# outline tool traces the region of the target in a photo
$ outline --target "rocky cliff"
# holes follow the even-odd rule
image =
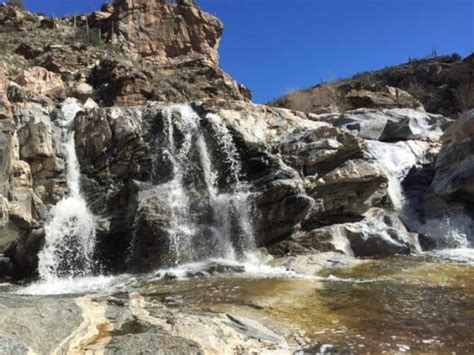
[[[190,1],[179,1],[175,4],[157,0],[151,1],[136,1],[117,1],[103,6],[102,10],[89,15],[80,15],[59,19],[52,19],[39,15],[23,12],[15,8],[6,6],[0,7],[0,50],[7,69],[8,77],[24,86],[24,95],[43,95],[53,99],[70,96],[82,99],[90,97],[100,104],[130,106],[143,104],[148,100],[156,100],[180,102],[216,96],[234,99],[245,100],[250,99],[250,91],[238,84],[228,75],[221,70],[218,64],[218,49],[224,27],[219,20],[201,10]]]
[[[471,146],[472,111],[461,118],[454,126],[451,118],[424,112],[422,102],[401,89],[385,86],[376,92],[364,89],[350,94],[354,106],[342,113],[317,114],[249,103],[250,93],[218,68],[218,47],[223,28],[219,20],[201,11],[192,1],[178,1],[175,5],[164,1],[118,0],[89,15],[54,20],[6,6],[0,7],[0,37],[3,63],[0,67],[0,149],[2,153],[0,175],[0,268],[2,277],[21,279],[37,275],[39,254],[47,245],[58,262],[55,267],[77,271],[66,259],[80,249],[75,238],[85,231],[78,222],[93,220],[92,243],[91,269],[113,272],[148,272],[164,267],[211,258],[246,259],[249,253],[266,252],[280,259],[329,251],[361,257],[380,257],[421,251],[419,240],[439,240],[439,232],[428,229],[432,219],[441,220],[454,208],[468,216],[472,213]],[[58,222],[58,203],[81,194],[77,212]],[[55,244],[72,239],[72,247],[65,251]],[[59,230],[59,239],[49,238]],[[472,228],[470,220],[464,226]]]

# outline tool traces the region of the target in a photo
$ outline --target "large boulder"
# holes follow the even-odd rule
[[[370,209],[364,216],[364,220],[360,222],[340,226],[336,226],[334,232],[346,237],[348,240],[352,251],[356,257],[384,257],[397,254],[407,254],[421,252],[421,248],[417,234],[408,232],[406,228],[396,213],[392,213],[379,209]]]
[[[447,132],[445,138],[445,142],[436,163],[436,172],[431,186],[435,194],[445,199],[463,202],[466,202],[472,205],[474,204],[474,136],[474,109],[463,114]]]
[[[147,76],[144,72],[136,68],[131,64],[117,62],[106,59],[100,62],[92,71],[91,80],[94,85],[98,90],[100,96],[105,105],[110,106],[114,105],[123,106],[137,106],[144,105],[148,98],[152,97],[152,89]]]
[[[421,248],[417,234],[408,231],[396,213],[379,208],[372,208],[362,215],[362,220],[358,222],[337,224],[320,228],[305,232],[301,231],[296,233],[286,240],[276,243],[267,249],[276,256],[290,256],[309,255],[317,253],[337,251],[351,257],[385,257],[398,254],[408,254],[420,252]]]

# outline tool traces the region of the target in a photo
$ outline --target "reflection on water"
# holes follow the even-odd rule
[[[279,329],[283,326],[292,330],[292,334],[286,334],[297,343],[331,344],[339,351],[349,351],[357,353],[375,352],[434,351],[465,353],[474,353],[474,339],[471,334],[474,327],[474,267],[468,264],[454,263],[441,263],[438,258],[426,257],[400,257],[365,263],[352,268],[326,270],[322,276],[336,276],[323,281],[317,281],[305,279],[253,279],[225,277],[169,282],[155,282],[142,286],[149,300],[155,299],[174,307],[185,307],[192,310],[234,313],[255,318],[271,328]],[[339,279],[371,279],[377,282],[357,283],[330,281]]]

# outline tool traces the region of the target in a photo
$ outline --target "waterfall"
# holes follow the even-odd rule
[[[468,249],[472,246],[468,236],[471,235],[472,223],[472,219],[463,212],[450,210],[440,211],[441,218],[431,218],[422,222],[406,198],[403,191],[402,182],[407,176],[411,168],[417,165],[417,157],[408,144],[404,142],[393,143],[389,143],[374,141],[367,141],[367,148],[371,155],[381,163],[388,177],[388,193],[394,209],[399,212],[404,223],[410,230],[423,235],[428,238],[435,244],[437,249],[447,250],[454,249]]]
[[[215,114],[209,114],[205,117],[211,125],[216,140],[222,151],[226,153],[225,156],[226,161],[229,166],[229,173],[226,179],[227,184],[234,184],[234,190],[230,193],[222,193],[212,202],[215,207],[215,214],[217,217],[217,223],[222,227],[220,231],[222,235],[231,235],[231,222],[229,218],[232,214],[237,215],[237,229],[240,231],[235,239],[235,246],[240,257],[250,259],[253,255],[248,252],[254,250],[256,247],[251,220],[249,204],[250,192],[249,186],[241,181],[241,172],[242,168],[238,151],[229,130],[220,117]]]
[[[230,132],[220,118],[214,115],[209,115],[203,119],[188,105],[173,105],[163,110],[163,126],[154,144],[159,147],[156,156],[157,161],[153,164],[156,176],[169,165],[171,174],[166,181],[162,182],[163,178],[158,178],[155,187],[143,193],[141,199],[158,198],[165,201],[170,220],[167,224],[167,231],[170,241],[170,264],[174,265],[211,259],[246,260],[254,246],[249,204],[250,194],[248,186],[240,181],[241,167],[239,155]],[[216,164],[228,166],[225,172],[220,172]]]
[[[388,143],[376,141],[367,141],[366,143],[369,153],[381,164],[388,179],[388,194],[393,206],[396,211],[401,211],[404,207],[406,201],[401,184],[408,174],[411,168],[417,164],[417,159],[409,147],[402,142],[400,143]]]
[[[45,244],[39,255],[38,271],[42,280],[52,280],[62,277],[88,276],[93,271],[94,265],[93,256],[96,242],[94,217],[88,209],[86,202],[81,194],[80,183],[80,169],[76,153],[73,127],[75,116],[84,109],[76,99],[68,99],[62,104],[59,119],[59,124],[61,128],[61,141],[67,165],[67,185],[69,189],[69,196],[60,201],[51,211],[51,217],[45,228]]]

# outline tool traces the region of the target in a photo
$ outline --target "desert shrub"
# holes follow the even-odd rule
[[[102,37],[100,30],[95,28],[80,27],[76,29],[75,38],[75,40],[83,43],[87,45],[95,46],[99,47],[105,45],[106,42]]]
[[[455,96],[461,111],[466,111],[474,108],[474,83],[465,81],[467,82],[465,82],[461,83],[455,90]]]
[[[23,0],[10,0],[6,3],[10,6],[14,6],[22,10],[25,10],[25,6]]]

